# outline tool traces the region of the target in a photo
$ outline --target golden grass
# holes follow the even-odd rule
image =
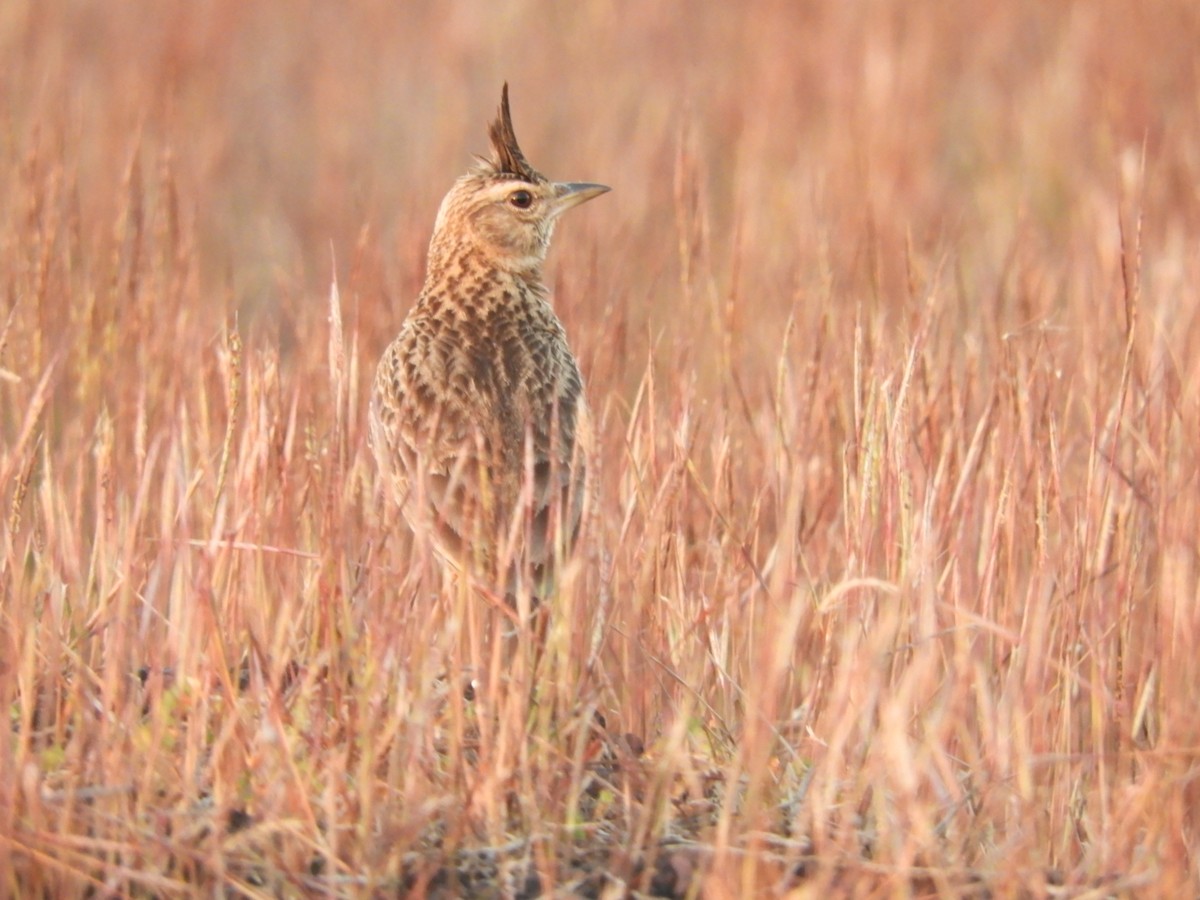
[[[1200,106],[1200,16],[1191,4],[767,3],[679,8],[672,4],[362,5],[237,2],[92,5],[16,0],[0,19],[0,704],[0,893],[16,896],[597,895],[787,896],[1196,895],[1200,830],[1200,482]],[[603,435],[601,514],[588,557],[564,580],[542,660],[526,639],[511,663],[488,636],[488,610],[442,575],[379,497],[364,431],[368,378],[417,290],[437,200],[478,149],[506,78],[523,147],[544,172],[615,187],[561,228],[549,272]],[[485,686],[468,702],[459,688],[472,675]]]

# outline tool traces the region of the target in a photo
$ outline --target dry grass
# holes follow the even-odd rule
[[[1196,895],[1200,797],[1200,318],[1200,18],[1193,4],[790,3],[716,4],[681,15],[673,3],[357,4],[254,2],[86,4],[17,0],[0,10],[0,659],[0,894],[19,896],[588,895],[747,896]],[[477,149],[506,77],[523,146],[548,174],[610,183],[615,190],[561,228],[550,272],[603,434],[602,514],[589,556],[564,584],[536,682],[527,641],[505,673],[482,606],[443,579],[378,494],[363,427],[369,374],[416,292],[437,200]],[[488,685],[469,703],[458,688],[469,671]]]

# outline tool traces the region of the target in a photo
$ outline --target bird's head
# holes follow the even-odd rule
[[[512,125],[508,99],[508,89],[505,83],[497,118],[488,129],[493,153],[467,174],[458,179],[443,201],[438,214],[431,243],[431,264],[440,255],[461,252],[465,245],[472,252],[487,254],[491,266],[515,273],[536,272],[544,261],[557,218],[566,210],[608,191],[608,186],[586,183],[552,182],[530,165],[519,148]]]

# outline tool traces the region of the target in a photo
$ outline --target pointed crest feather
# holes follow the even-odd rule
[[[493,157],[488,161],[493,174],[516,176],[532,183],[545,181],[544,177],[529,164],[519,147],[512,124],[508,95],[508,86],[505,81],[502,90],[501,103],[496,120],[489,126],[489,135],[493,149]]]

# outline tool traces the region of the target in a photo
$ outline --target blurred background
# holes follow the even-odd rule
[[[820,307],[834,293],[894,307],[954,249],[954,268],[979,304],[993,298],[1006,259],[1031,243],[1045,260],[1077,251],[1112,253],[1120,198],[1136,196],[1146,211],[1147,246],[1171,250],[1194,238],[1200,216],[1200,8],[1191,3],[887,2],[763,2],[680,6],[667,2],[353,3],[222,0],[129,4],[11,1],[0,12],[0,150],[10,177],[39,159],[61,158],[73,213],[83,224],[115,221],[134,158],[152,206],[169,167],[181,230],[194,239],[204,296],[251,322],[295,308],[287,299],[325,291],[335,262],[363,304],[383,303],[384,318],[366,310],[368,341],[384,342],[419,287],[425,245],[440,196],[486,145],[485,127],[509,81],[518,136],[534,164],[554,177],[605,182],[615,192],[565,224],[557,244],[590,261],[588,315],[618,307],[633,334],[655,334],[685,312],[714,317],[725,298],[737,295],[738,352],[778,351],[778,332],[795,306]],[[79,253],[112,253],[89,234]],[[569,285],[563,301],[569,319],[581,297]],[[1007,328],[1045,311],[1013,310]],[[958,313],[969,329],[973,302]]]

